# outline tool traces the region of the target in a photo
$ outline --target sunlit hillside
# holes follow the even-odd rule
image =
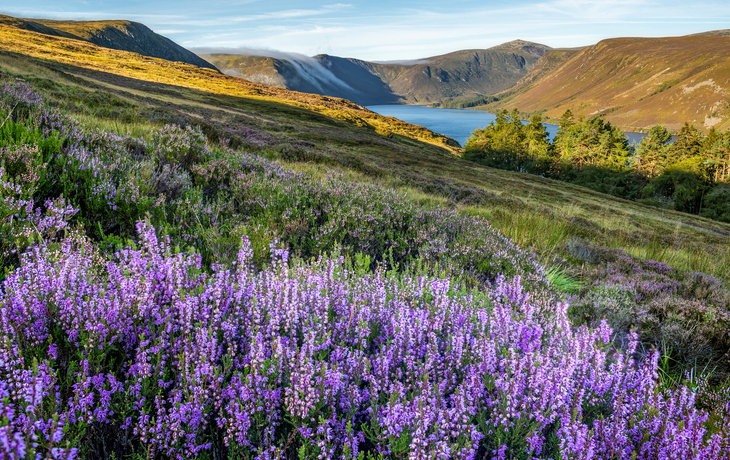
[[[23,19],[0,15],[0,24],[53,36],[62,37],[85,41],[107,48],[137,53],[147,56],[159,58],[171,61],[178,61],[209,68],[216,69],[211,64],[165,37],[155,33],[143,24],[124,20],[110,21],[64,21],[40,19]]]
[[[730,460],[730,224],[623,200],[569,183],[488,167],[462,159],[453,139],[373,113],[350,101],[254,84],[210,70],[97,46],[84,41],[0,25],[0,413],[0,457],[5,458],[345,459],[349,460],[446,459],[664,459],[676,454],[692,460]]]
[[[443,136],[431,132],[423,128],[380,116],[346,100],[332,98],[302,93],[251,83],[241,79],[220,74],[219,72],[182,63],[150,58],[134,53],[104,48],[86,42],[60,37],[49,36],[0,24],[0,49],[8,52],[21,54],[75,67],[78,70],[68,71],[81,75],[91,72],[102,72],[149,82],[162,83],[181,87],[206,91],[217,94],[248,98],[252,100],[276,102],[300,108],[361,127],[367,127],[386,135],[401,135],[442,147],[448,151],[457,152],[458,143]]]
[[[527,113],[538,113],[557,119],[568,109],[577,115],[588,117],[602,115],[613,124],[628,130],[648,129],[659,123],[677,131],[686,121],[704,130],[714,127],[722,131],[730,127],[730,107],[727,100],[730,95],[730,38],[711,34],[705,35],[664,38],[618,38],[606,40],[583,49],[553,70],[511,96],[491,105],[487,109],[514,108]]]

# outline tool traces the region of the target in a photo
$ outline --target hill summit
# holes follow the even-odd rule
[[[300,91],[345,98],[364,105],[401,103],[422,104],[489,95],[505,90],[521,79],[550,48],[544,45],[520,40],[516,40],[484,50],[464,50],[404,63],[374,62],[328,55],[311,57],[282,53],[272,53],[268,55],[237,55],[200,51],[202,57],[211,62],[225,73],[254,82]]]
[[[81,40],[103,47],[117,50],[133,52],[146,56],[184,63],[217,70],[213,65],[167,38],[154,32],[143,24],[125,20],[89,21],[66,21],[39,19],[23,19],[0,15],[0,23],[18,28],[48,35]]]

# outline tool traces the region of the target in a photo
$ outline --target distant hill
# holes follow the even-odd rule
[[[0,24],[53,36],[82,40],[100,46],[112,49],[137,53],[143,55],[172,61],[181,62],[217,70],[213,65],[169,39],[154,32],[145,25],[129,21],[61,21],[41,19],[23,19],[0,15]]]
[[[522,112],[543,114],[552,118],[558,118],[569,108],[577,115],[589,117],[601,114],[613,123],[625,129],[647,129],[656,124],[663,124],[675,131],[687,121],[703,129],[715,128],[724,129],[730,126],[730,37],[722,36],[722,30],[694,36],[662,38],[621,38],[605,40],[577,52],[570,56],[547,55],[542,59],[556,58],[557,64],[550,72],[535,75],[531,82],[522,82],[508,91],[503,99],[486,107],[490,111],[516,108]],[[540,66],[536,64],[534,70],[538,72]]]
[[[705,32],[691,35],[692,36],[715,36],[726,37],[730,37],[730,29],[724,29],[722,30],[718,30]]]
[[[279,57],[221,54],[204,55],[203,58],[213,63],[226,74],[257,83],[308,93],[325,95],[344,98],[364,105],[387,104],[396,104],[401,102],[402,98],[392,92],[388,86],[376,75],[367,70],[366,65],[359,65],[352,60],[323,55],[312,58],[294,55],[283,55]]]
[[[545,76],[571,58],[583,48],[575,48],[573,49],[552,49],[543,54],[526,75],[519,80],[515,85],[495,95],[501,99],[526,89],[539,81]]]
[[[497,93],[508,88],[525,76],[542,55],[551,48],[546,46],[521,40],[517,40],[485,50],[465,50],[420,60],[413,63],[378,63],[326,55],[319,55],[312,58],[282,55],[275,58],[266,58],[258,56],[238,56],[222,54],[201,54],[205,59],[211,62],[225,73],[256,82],[304,92],[310,92],[346,98],[365,105],[371,104],[410,103],[422,104]]]

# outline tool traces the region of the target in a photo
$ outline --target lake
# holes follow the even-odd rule
[[[394,117],[406,122],[424,127],[432,131],[449,137],[457,141],[464,147],[467,139],[475,129],[487,127],[497,117],[493,114],[477,110],[455,109],[445,109],[414,105],[377,105],[365,107],[379,115]],[[627,132],[626,135],[630,142],[638,143],[647,134]],[[557,132],[557,125],[545,124],[551,140]]]

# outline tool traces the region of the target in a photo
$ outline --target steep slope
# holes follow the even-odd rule
[[[524,90],[533,85],[555,69],[567,61],[581,50],[579,47],[574,49],[555,49],[549,50],[541,56],[528,73],[513,86],[501,92],[495,95],[501,99]]]
[[[370,62],[356,59],[324,55],[319,55],[313,58],[281,57],[265,59],[253,56],[201,55],[226,73],[260,83],[273,82],[278,86],[299,91],[316,93],[346,98],[362,104],[412,103],[421,104],[496,93],[510,87],[526,74],[544,53],[551,48],[538,44],[517,40],[485,50],[464,50],[421,60],[409,65]]]
[[[441,151],[459,154],[460,148],[456,141],[418,126],[408,124],[393,118],[383,117],[349,101],[291,91],[252,83],[211,70],[187,64],[140,56],[136,53],[105,48],[83,41],[42,34],[0,24],[0,50],[5,56],[22,55],[68,67],[68,72],[81,78],[100,78],[99,73],[105,74],[105,85],[117,85],[117,80],[133,79],[135,86],[144,90],[156,84],[163,84],[226,96],[241,98],[254,105],[264,104],[271,110],[286,111],[292,107],[296,108],[299,118],[317,118],[345,124],[357,130],[372,131],[388,137],[403,137],[437,146]],[[166,88],[165,93],[177,93]]]
[[[348,99],[363,105],[390,104],[397,103],[402,99],[391,92],[387,85],[363,65],[359,65],[352,60],[325,55],[320,55],[313,58],[295,55],[283,55],[279,57],[221,54],[201,54],[202,57],[226,73],[252,82],[314,94],[319,94]]]
[[[538,112],[552,118],[559,118],[568,108],[578,115],[589,117],[601,114],[614,124],[625,129],[647,129],[658,123],[666,125],[669,129],[678,130],[686,120],[703,129],[715,128],[724,129],[730,126],[730,107],[727,100],[730,92],[730,38],[714,35],[661,38],[622,38],[605,40],[583,49],[529,86],[519,91],[515,95],[490,106],[492,110],[504,108],[509,110],[516,108],[523,112]]]
[[[39,19],[23,19],[0,15],[0,24],[49,35],[86,41],[107,48],[138,53],[146,56],[185,63],[217,70],[213,65],[167,38],[155,33],[143,24],[129,21],[62,21]]]
[[[371,69],[385,81],[395,93],[403,97],[408,103],[428,103],[482,95],[490,95],[509,88],[526,74],[544,53],[551,48],[545,46],[521,40],[517,40],[485,50],[465,50],[425,59],[426,62],[408,66],[388,64],[373,64]]]

